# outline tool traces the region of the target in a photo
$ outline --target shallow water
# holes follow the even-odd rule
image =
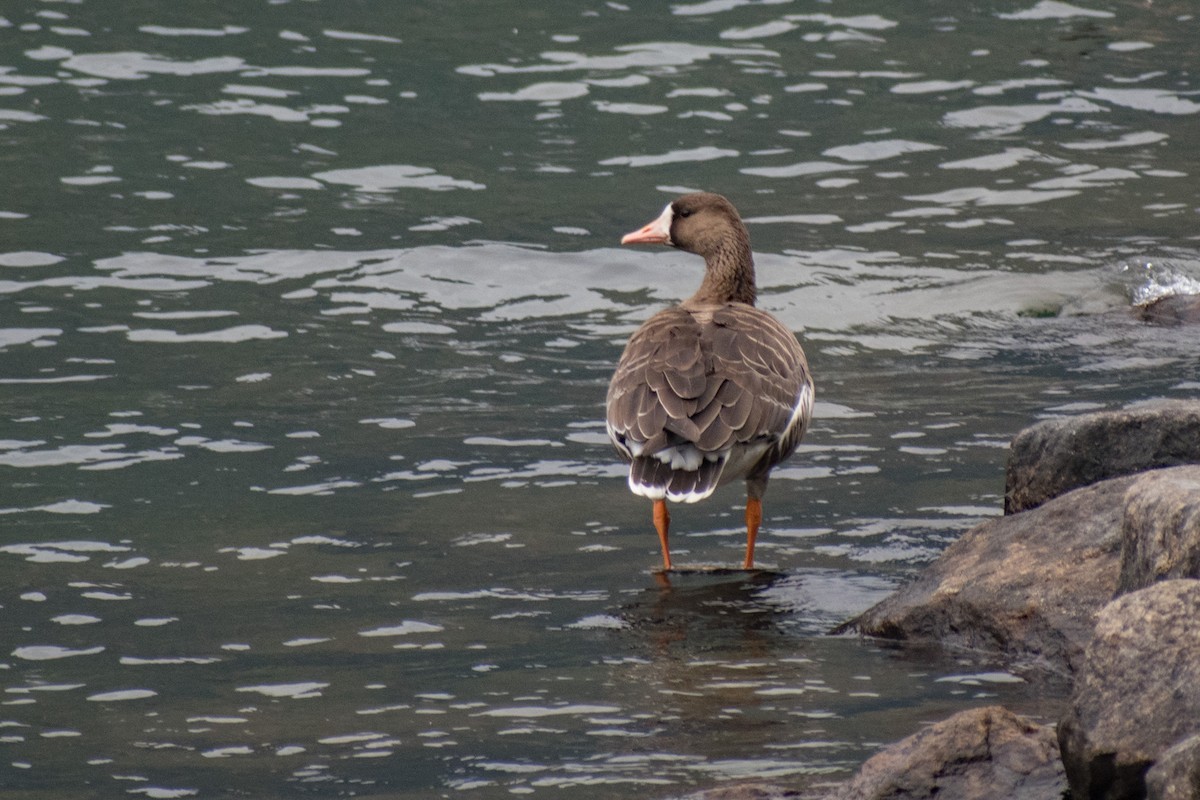
[[[272,3],[251,7],[79,2],[7,6],[0,18],[0,177],[0,632],[0,784],[25,796],[486,796],[661,797],[744,777],[813,785],[844,778],[881,745],[958,709],[995,701],[1052,719],[1060,690],[1026,685],[996,666],[822,634],[884,596],[973,523],[1000,513],[1006,443],[1032,420],[1161,397],[1193,397],[1200,386],[1200,335],[1134,321],[1131,302],[1198,286],[1195,181],[1198,88],[1188,68],[1198,30],[1189,2],[921,4],[715,1],[644,7],[595,2]],[[818,384],[817,417],[799,455],[773,475],[757,574],[691,573],[661,586],[648,506],[629,495],[602,426],[604,388],[625,336],[658,307],[690,293],[697,263],[681,253],[615,247],[685,188],[722,190],[747,217],[757,252],[762,303],[801,334]],[[683,563],[735,563],[742,546],[738,491],[730,488],[709,503],[676,511],[675,551]]]

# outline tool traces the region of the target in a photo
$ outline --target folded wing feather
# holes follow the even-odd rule
[[[803,426],[808,413],[796,413],[812,394],[805,358],[793,334],[767,313],[746,304],[732,303],[698,312],[676,306],[656,314],[631,337],[609,387],[607,410],[609,436],[623,456],[631,461],[630,486],[637,493],[656,498],[697,500],[707,496],[722,482],[741,476],[767,458],[776,463],[791,453],[800,437],[788,427]],[[731,456],[754,454],[753,464],[737,457],[739,475],[724,475]]]

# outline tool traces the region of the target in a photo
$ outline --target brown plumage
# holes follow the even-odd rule
[[[813,385],[805,357],[793,333],[770,314],[755,307],[756,288],[749,236],[735,208],[720,194],[698,193],[678,197],[651,223],[621,239],[623,244],[660,243],[703,256],[706,270],[699,290],[683,303],[655,314],[631,336],[608,388],[607,427],[611,441],[630,464],[629,489],[654,501],[654,519],[662,548],[664,569],[671,569],[666,501],[696,502],[709,496],[718,486],[742,477],[747,485],[747,546],[744,568],[752,568],[755,539],[761,518],[761,501],[771,469],[794,452],[812,415]]]

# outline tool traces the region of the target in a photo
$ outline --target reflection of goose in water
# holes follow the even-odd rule
[[[688,660],[704,652],[740,653],[746,659],[773,658],[779,655],[775,648],[796,649],[796,640],[788,609],[764,601],[764,593],[784,578],[783,573],[769,570],[699,569],[686,568],[673,571],[669,583],[664,578],[656,588],[648,588],[622,607],[618,615],[636,636],[643,639],[655,659]]]
[[[761,501],[771,469],[795,452],[811,417],[814,394],[806,359],[793,333],[770,314],[754,307],[756,296],[755,276],[748,234],[735,208],[721,195],[699,192],[675,199],[653,222],[621,239],[623,244],[646,243],[666,244],[705,257],[705,274],[699,290],[683,303],[655,314],[631,336],[608,388],[607,427],[610,438],[629,464],[629,489],[654,501],[653,517],[662,548],[664,571],[672,568],[668,539],[670,517],[665,502],[695,502],[709,497],[718,486],[740,478],[747,482],[745,569],[753,568],[755,542],[762,515]]]

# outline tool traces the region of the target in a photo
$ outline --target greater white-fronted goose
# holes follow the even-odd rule
[[[710,193],[693,193],[676,198],[653,222],[621,239],[622,244],[666,244],[705,258],[705,274],[699,289],[690,298],[651,317],[630,337],[609,385],[607,400],[607,434],[628,463],[630,491],[653,500],[653,519],[661,544],[664,570],[671,570],[667,501],[693,503],[709,497],[719,485],[745,478],[747,543],[743,568],[753,569],[755,541],[762,517],[761,501],[771,469],[795,452],[811,417],[815,391],[804,354],[793,333],[768,312],[755,308],[756,286],[749,236],[735,208],[725,197]]]

